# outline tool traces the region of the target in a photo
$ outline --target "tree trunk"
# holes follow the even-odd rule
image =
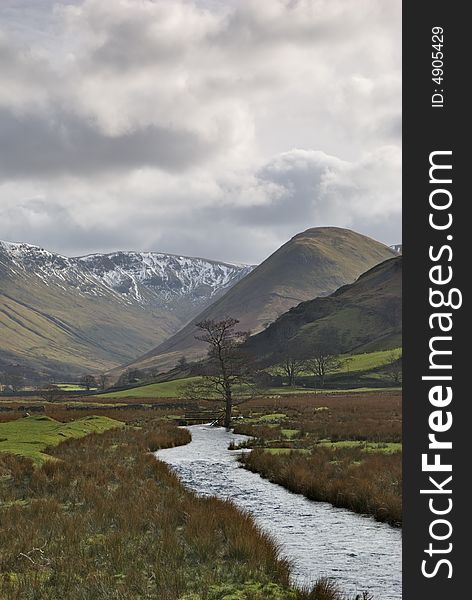
[[[231,425],[232,411],[232,396],[230,391],[227,391],[225,401],[226,402],[225,407],[225,415],[224,424],[225,428],[229,429]]]
[[[293,371],[290,369],[287,374],[288,378],[288,385],[289,387],[293,387],[295,383],[295,377]]]

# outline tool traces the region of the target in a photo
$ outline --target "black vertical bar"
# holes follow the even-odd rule
[[[466,187],[466,180],[472,169],[469,163],[471,151],[465,147],[470,128],[469,107],[466,111],[466,89],[470,87],[470,55],[466,3],[431,0],[427,2],[405,2],[403,22],[403,143],[404,153],[403,174],[404,332],[404,485],[403,600],[445,600],[468,597],[472,594],[468,580],[470,553],[467,549],[471,528],[467,515],[470,502],[465,489],[471,479],[469,462],[472,454],[471,410],[472,400],[468,372],[472,373],[469,337],[472,330],[468,314],[468,298],[465,288],[469,273],[467,262],[471,254],[472,238],[468,221],[470,194]],[[453,388],[452,404],[443,408],[443,418],[449,410],[453,418],[452,429],[436,435],[439,440],[452,440],[452,450],[439,451],[441,462],[452,464],[452,472],[426,472],[422,470],[422,454],[429,452],[429,463],[437,451],[428,450],[428,436],[432,431],[427,418],[436,409],[428,400],[430,387],[441,383],[421,378],[431,374],[452,375],[452,382],[440,382]],[[453,348],[453,356],[443,355],[441,363],[452,363],[452,370],[429,370],[430,338],[438,333],[438,327],[430,328],[429,317],[433,312],[450,312],[453,322],[452,332],[442,334],[452,336],[452,342],[443,341],[443,348]],[[435,217],[445,219],[449,211],[454,219],[449,230],[434,230],[429,223],[431,191],[442,188],[448,190],[454,198],[450,210],[438,211]],[[432,308],[429,301],[430,287],[447,291],[453,287],[463,292],[463,306],[457,309]],[[452,185],[429,183],[430,152],[453,151],[451,156],[444,155],[436,161],[451,164]],[[433,79],[434,27],[443,28],[443,80],[437,83]],[[434,286],[429,279],[430,268],[436,264],[452,267],[452,282]],[[431,537],[430,527],[432,522],[442,518],[450,522],[452,529],[450,537],[441,541]],[[434,489],[430,475],[440,484],[450,475],[453,481],[442,489],[452,489],[450,494],[421,494],[420,489]],[[440,247],[451,245],[453,256],[450,262],[447,250],[436,263],[428,256],[431,245],[435,256]],[[450,529],[446,523],[438,524],[432,530],[437,537],[446,536]],[[444,515],[433,515],[429,505],[431,497],[434,508],[445,510],[452,503],[452,510]],[[449,195],[443,192],[434,197],[445,202]],[[427,574],[438,573],[428,578],[422,572],[422,563]],[[431,542],[434,553],[426,554]]]

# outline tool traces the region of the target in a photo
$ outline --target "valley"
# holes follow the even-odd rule
[[[331,227],[321,227],[307,230],[295,236],[254,269],[219,299],[201,312],[177,333],[149,352],[126,366],[130,368],[167,370],[175,366],[178,360],[183,356],[191,362],[205,357],[206,349],[195,337],[195,324],[208,319],[217,321],[228,316],[238,319],[240,329],[255,334],[261,332],[287,311],[302,302],[330,295],[343,285],[353,283],[363,272],[388,259],[397,256],[393,250],[378,242],[349,230]]]
[[[77,377],[84,372],[106,371],[129,360],[174,333],[193,316],[218,297],[251,270],[251,266],[241,266],[200,259],[154,253],[121,252],[104,255],[97,254],[76,258],[68,258],[31,245],[0,242],[0,372],[4,366],[18,364],[37,372],[38,376]]]
[[[0,245],[1,334],[0,449],[1,530],[8,542],[0,551],[0,596],[54,599],[60,596],[76,599],[105,590],[109,597],[188,600],[396,600],[401,598],[400,571],[391,568],[392,555],[400,565],[401,489],[401,285],[402,257],[389,248],[356,233],[337,228],[314,228],[297,235],[257,267],[151,253],[114,253],[69,259],[23,243]]]

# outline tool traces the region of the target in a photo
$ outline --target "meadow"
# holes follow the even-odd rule
[[[107,600],[339,600],[344,598],[332,583],[322,579],[310,590],[298,590],[289,585],[290,565],[280,557],[276,543],[256,526],[251,516],[240,511],[230,501],[197,497],[185,489],[167,466],[149,453],[158,449],[187,443],[190,439],[189,431],[178,428],[161,414],[130,410],[125,412],[129,424],[107,421],[107,429],[100,417],[74,419],[58,425],[59,414],[75,412],[51,407],[51,417],[21,418],[0,424],[13,440],[21,432],[23,445],[16,454],[0,451],[0,598],[10,600],[88,600],[92,598]],[[52,445],[42,448],[40,460],[32,461],[25,446],[29,442],[50,439]],[[102,432],[84,435],[83,422],[102,421]],[[57,445],[59,430],[74,432]]]
[[[55,446],[70,438],[80,438],[92,433],[100,433],[112,428],[121,427],[123,422],[103,416],[91,415],[65,423],[46,415],[31,415],[23,418],[17,418],[5,423],[0,423],[0,452],[6,452],[30,458],[34,463],[40,463],[50,457],[44,452],[47,447]]]

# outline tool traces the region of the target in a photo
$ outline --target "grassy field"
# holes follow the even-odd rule
[[[340,368],[336,371],[339,373],[347,373],[352,372],[367,371],[381,367],[387,364],[392,358],[399,358],[402,353],[402,348],[396,348],[392,350],[346,355],[340,356],[341,363]]]
[[[402,452],[402,444],[398,442],[371,442],[359,441],[345,440],[334,442],[329,441],[323,442],[319,442],[318,446],[332,449],[343,448],[347,448],[360,449],[361,451],[368,452],[386,454],[390,454],[398,452]]]
[[[199,380],[199,377],[191,377],[171,381],[146,385],[122,391],[101,394],[96,398],[175,398],[179,396],[181,387],[188,383]]]
[[[64,391],[72,392],[81,391],[87,391],[86,387],[80,384],[74,383],[59,383],[58,382],[57,387]],[[89,391],[93,391],[97,390],[97,387],[91,387]]]
[[[199,378],[187,378],[163,383],[151,384],[117,392],[111,392],[104,394],[96,395],[95,400],[103,398],[118,399],[132,399],[139,400],[143,399],[178,398],[180,389],[182,382],[188,382]],[[286,386],[280,387],[269,388],[262,394],[266,396],[284,395],[315,394],[333,394],[372,393],[377,393],[393,391],[400,391],[402,387],[364,387],[341,389],[330,389],[316,390],[312,388],[308,388],[295,386],[291,387]],[[91,397],[88,397],[87,402],[92,402]]]
[[[148,453],[157,449],[186,443],[191,439],[188,432],[155,418],[139,421],[141,427],[120,427],[77,439],[71,438],[49,450],[56,460],[36,465],[26,457],[0,452],[0,572],[0,597],[9,600],[82,600],[92,598],[114,600],[331,600],[343,600],[343,596],[327,581],[319,581],[310,592],[294,589],[289,582],[290,567],[271,538],[257,527],[251,516],[238,510],[231,501],[199,497],[186,490],[167,466]]]
[[[66,423],[58,421],[46,415],[33,415],[4,423],[0,423],[0,452],[9,453],[29,458],[34,462],[38,464],[51,457],[43,451],[47,448],[57,445],[71,438],[80,438],[92,433],[100,433],[109,429],[123,426],[122,422],[103,416],[88,416]]]

